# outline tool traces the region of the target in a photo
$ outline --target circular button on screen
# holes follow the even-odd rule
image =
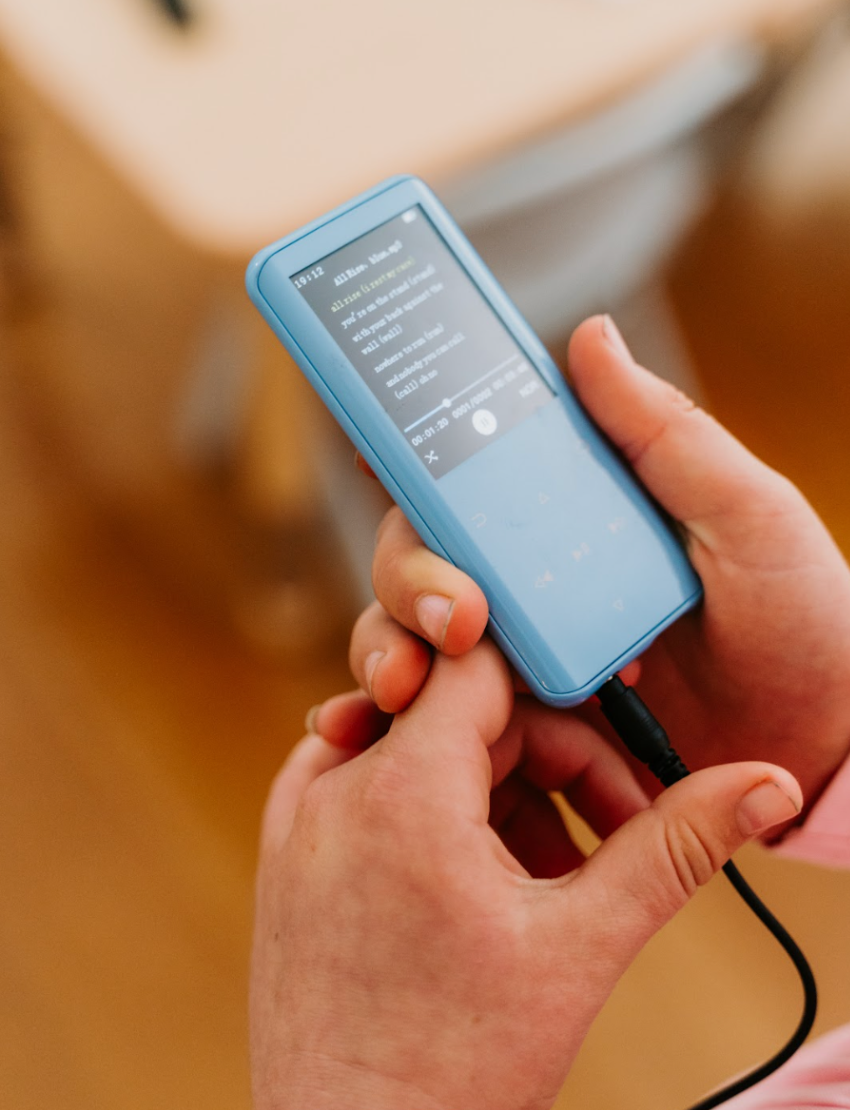
[[[497,421],[493,413],[485,409],[477,409],[472,416],[472,422],[476,431],[485,436],[493,434],[497,427]]]

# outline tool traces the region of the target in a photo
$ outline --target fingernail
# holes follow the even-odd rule
[[[305,731],[309,734],[317,733],[317,721],[322,705],[318,704],[311,707],[306,714],[304,725]]]
[[[753,787],[739,800],[736,811],[736,820],[741,833],[749,838],[779,823],[793,818],[800,813],[800,805],[773,780],[765,780]]]
[[[367,656],[364,666],[368,692],[370,697],[374,702],[374,697],[372,691],[374,676],[380,662],[384,657],[386,653],[381,651],[376,650]]]
[[[609,315],[605,315],[603,321],[603,333],[609,345],[618,356],[627,363],[632,364],[634,359],[622,335],[613,320]]]
[[[440,650],[443,645],[454,605],[453,599],[438,595],[426,595],[419,598],[415,606],[415,611],[418,623],[429,641]]]

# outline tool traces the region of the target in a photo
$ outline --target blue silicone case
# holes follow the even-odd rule
[[[490,632],[531,689],[545,703],[562,706],[577,705],[649,645],[656,636],[701,599],[701,586],[672,527],[577,402],[546,351],[433,193],[415,177],[398,177],[387,181],[258,253],[248,268],[246,283],[252,300],[428,547],[464,570],[480,584],[490,605]],[[414,206],[419,207],[557,398],[435,481],[291,279],[300,272]]]

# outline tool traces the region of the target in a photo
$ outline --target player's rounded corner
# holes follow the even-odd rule
[[[360,206],[398,187],[412,187],[416,192],[435,199],[432,191],[424,181],[412,174],[396,174],[384,180],[342,204],[258,250],[248,263],[245,276],[245,282],[248,293],[254,299],[260,294],[259,283],[259,275],[267,261],[275,254]]]
[[[260,296],[259,279],[260,274],[267,261],[282,248],[279,241],[263,248],[254,255],[248,264],[245,274],[245,287],[252,300],[256,302]]]
[[[547,684],[529,669],[524,660],[518,659],[515,647],[504,637],[504,633],[491,621],[491,633],[519,670],[531,693],[540,701],[553,707],[565,709],[578,706],[594,696],[605,683],[625,667],[639,658],[661,634],[681,617],[701,604],[704,594],[703,586],[699,582],[695,591],[664,619],[629,649],[602,670],[578,686],[565,675],[564,681],[555,687],[555,683]]]

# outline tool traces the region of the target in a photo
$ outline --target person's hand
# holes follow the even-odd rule
[[[252,1071],[256,1110],[540,1110],[551,1106],[591,1022],[637,951],[749,837],[799,811],[799,787],[787,772],[761,763],[732,764],[694,774],[649,804],[622,758],[577,717],[557,718],[528,696],[514,699],[508,667],[488,640],[458,659],[439,656],[412,707],[396,716],[386,736],[358,755],[309,734],[295,750],[273,787],[265,816],[259,873],[251,1000]],[[579,855],[546,791],[562,788],[606,841],[585,863]],[[553,743],[549,732],[556,723],[563,743]]]
[[[654,497],[684,526],[689,554],[706,590],[704,604],[664,632],[642,657],[638,689],[689,766],[697,768],[735,759],[772,759],[793,771],[810,802],[815,799],[850,748],[850,571],[827,531],[798,490],[752,455],[722,427],[669,384],[636,365],[609,319],[598,317],[585,322],[574,334],[568,358],[572,386],[593,418],[625,456]],[[351,660],[354,676],[382,710],[392,713],[408,704],[423,683],[432,659],[426,641],[451,656],[466,652],[481,638],[487,619],[486,601],[476,584],[426,549],[396,508],[380,527],[372,575],[378,601],[361,616],[352,637]],[[331,738],[358,714],[362,732],[376,734],[380,724],[356,699],[323,708],[320,729]]]

